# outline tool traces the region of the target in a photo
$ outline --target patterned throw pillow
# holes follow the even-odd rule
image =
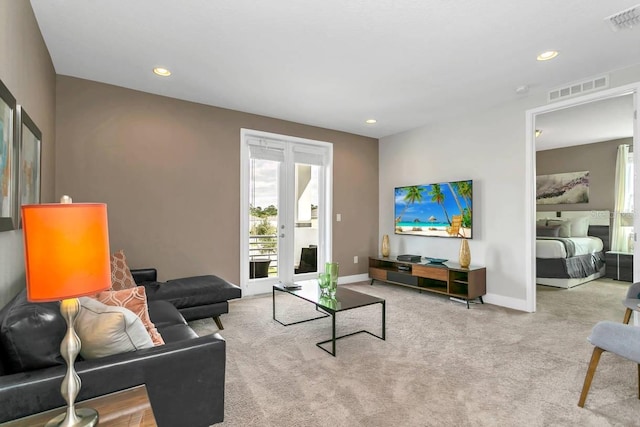
[[[107,305],[124,307],[128,309],[138,316],[141,320],[155,345],[163,345],[164,341],[149,317],[145,288],[141,286],[129,289],[125,289],[117,291],[105,291],[100,293],[95,296],[97,300]]]
[[[126,258],[123,250],[121,250],[111,255],[110,259],[111,271],[111,290],[118,291],[118,290],[135,288],[136,284],[129,268],[126,262]]]

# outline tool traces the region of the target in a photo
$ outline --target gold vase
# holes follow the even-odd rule
[[[463,238],[462,240],[460,249],[459,254],[459,263],[462,268],[468,268],[470,264],[471,258],[471,256],[469,246],[467,241],[468,240]]]
[[[381,253],[383,257],[387,257],[390,255],[390,251],[389,236],[385,234],[382,239]]]

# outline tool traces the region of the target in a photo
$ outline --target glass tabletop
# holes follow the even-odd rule
[[[275,284],[274,288],[293,295],[310,302],[330,311],[337,312],[378,303],[383,303],[384,299],[376,297],[349,289],[338,286],[334,297],[332,298],[321,294],[317,279],[303,281],[294,283],[301,287],[298,289],[286,289],[283,284]]]

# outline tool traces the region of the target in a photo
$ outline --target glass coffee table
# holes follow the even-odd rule
[[[309,280],[295,283],[300,288],[288,288],[283,284],[280,283],[273,286],[272,305],[273,303],[273,319],[284,326],[288,326],[328,317],[332,317],[332,338],[315,344],[323,350],[336,357],[336,340],[361,333],[365,333],[385,341],[386,320],[385,317],[385,300],[383,299],[349,289],[338,287],[334,298],[321,295],[317,280]],[[382,329],[381,336],[372,333],[366,330],[361,330],[340,336],[336,336],[336,313],[361,307],[369,306],[375,304],[381,304],[382,314]],[[315,305],[317,310],[324,313],[324,315],[294,322],[288,323],[284,323],[276,318],[276,292],[289,294]],[[324,348],[323,345],[331,342],[331,351]]]

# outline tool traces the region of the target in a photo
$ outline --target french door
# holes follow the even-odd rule
[[[324,142],[243,129],[241,135],[241,235],[240,280],[244,295],[249,295],[270,292],[273,284],[279,282],[287,283],[316,277],[320,267],[326,259],[331,259],[331,200],[332,144]]]

